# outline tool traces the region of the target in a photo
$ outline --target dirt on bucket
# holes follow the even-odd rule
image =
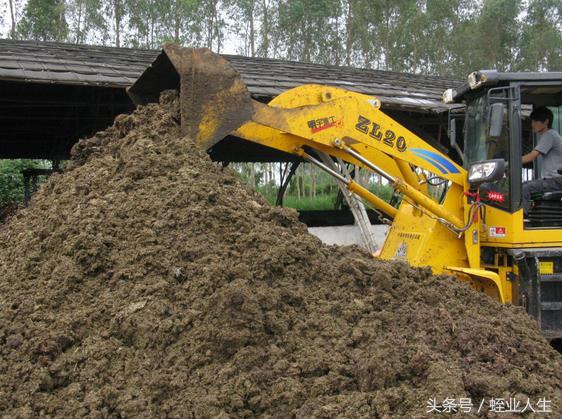
[[[3,417],[138,417],[370,417],[427,415],[429,401],[462,400],[473,405],[470,414],[488,415],[490,398],[531,402],[536,411],[540,399],[548,401],[553,417],[562,415],[561,356],[546,343],[533,320],[520,308],[500,304],[449,277],[431,275],[430,269],[414,269],[404,263],[375,260],[359,248],[327,246],[309,234],[293,210],[272,207],[231,172],[214,163],[180,133],[177,93],[163,92],[160,103],[140,107],[132,114],[117,117],[113,126],[74,146],[72,166],[43,185],[29,206],[0,227],[0,411]]]

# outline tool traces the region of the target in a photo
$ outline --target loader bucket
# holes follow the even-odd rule
[[[135,104],[142,104],[157,102],[161,91],[168,89],[180,90],[181,133],[193,139],[201,149],[207,150],[243,124],[251,119],[253,111],[251,96],[239,74],[227,60],[205,48],[185,48],[172,44],[165,44],[162,51],[153,62],[128,90],[129,95]]]

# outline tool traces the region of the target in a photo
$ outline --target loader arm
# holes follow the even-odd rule
[[[394,219],[380,256],[386,259],[404,259],[414,266],[431,266],[435,273],[453,272],[481,289],[483,285],[496,289],[496,274],[484,275],[480,270],[479,221],[474,205],[468,203],[465,195],[467,175],[463,168],[382,111],[379,98],[328,86],[304,85],[286,91],[267,104],[253,100],[244,83],[226,60],[210,51],[186,49],[166,44],[163,52],[128,91],[138,104],[154,100],[158,92],[167,88],[180,88],[182,132],[194,139],[197,145],[208,150],[229,134],[306,159],[331,174],[364,200]],[[403,197],[399,207],[393,207],[354,181],[330,169],[317,157],[321,153],[366,168],[384,177]],[[439,200],[429,194],[427,183],[434,176],[446,185],[446,194]],[[498,293],[500,300],[505,300],[501,288]]]
[[[435,273],[451,273],[504,302],[512,299],[500,282],[497,274],[480,269],[479,225],[475,204],[469,206],[465,193],[467,172],[425,141],[381,111],[378,98],[327,86],[304,85],[286,91],[266,105],[253,101],[252,118],[232,132],[235,136],[286,152],[296,154],[318,165],[310,151],[316,150],[384,175],[394,188],[405,195],[399,211],[348,178],[347,187],[376,208],[395,218],[380,257],[388,259],[405,258],[414,266],[430,265]],[[439,203],[429,196],[426,183],[420,173],[434,174],[449,183],[445,199]],[[409,256],[402,248],[407,244],[415,249]]]
[[[331,87],[315,85],[305,85],[287,91],[276,98],[268,106],[254,101],[251,120],[234,131],[234,135],[270,147],[301,156],[310,160],[310,150],[317,150],[369,169],[383,175],[394,187],[420,206],[459,229],[465,225],[462,205],[458,204],[464,187],[466,171],[380,110],[380,101],[376,98]],[[448,197],[441,205],[430,198],[420,176],[421,171],[439,173],[439,177],[450,182]],[[380,209],[379,201],[367,199],[371,204]]]

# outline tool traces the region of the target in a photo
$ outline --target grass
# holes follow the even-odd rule
[[[325,210],[334,209],[337,194],[328,195],[318,196],[314,198],[303,198],[299,199],[295,196],[286,196],[283,203],[285,207],[294,208],[298,210]]]
[[[284,198],[283,203],[283,207],[293,208],[299,210],[334,210],[337,194],[338,193],[318,195],[315,197],[309,197],[299,198],[295,195],[287,193]],[[369,190],[387,202],[389,201],[392,196],[393,191],[391,187],[387,185],[378,185],[370,185]],[[276,201],[277,191],[270,188],[258,188],[258,191],[267,199],[270,204],[274,205]]]

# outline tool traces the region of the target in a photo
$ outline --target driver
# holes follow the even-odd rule
[[[532,111],[530,116],[532,129],[533,132],[539,135],[539,141],[535,148],[530,152],[522,157],[522,164],[533,162],[539,155],[542,155],[542,165],[540,178],[523,183],[522,196],[522,207],[526,216],[531,208],[531,198],[532,194],[555,191],[562,191],[562,177],[557,170],[562,168],[562,139],[558,132],[552,129],[553,114],[547,107],[538,107]]]

